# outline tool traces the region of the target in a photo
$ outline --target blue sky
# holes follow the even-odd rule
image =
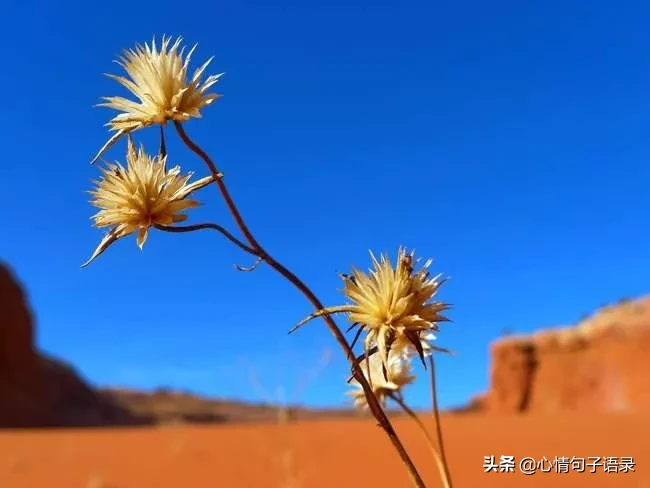
[[[302,296],[267,267],[245,275],[232,269],[251,260],[216,234],[151,234],[142,253],[132,237],[118,242],[87,269],[79,268],[103,236],[88,220],[94,212],[85,193],[98,172],[87,163],[109,135],[103,125],[114,113],[109,109],[92,107],[101,96],[125,94],[118,85],[101,74],[120,72],[112,60],[124,49],[162,34],[183,35],[188,44],[198,43],[194,65],[215,55],[210,72],[227,72],[218,88],[225,96],[185,128],[218,162],[245,217],[264,246],[308,283],[326,304],[341,304],[339,272],[369,265],[368,249],[393,255],[401,244],[435,260],[433,270],[451,277],[439,296],[454,305],[438,342],[458,355],[439,359],[440,404],[456,405],[488,386],[488,345],[507,327],[520,333],[555,324],[570,324],[605,303],[649,292],[650,206],[650,34],[646,26],[650,8],[641,1],[449,2],[211,2],[178,5],[165,0],[154,2],[93,2],[78,6],[25,1],[11,6],[13,18],[4,28],[4,117],[0,118],[4,144],[0,192],[7,206],[0,243],[0,259],[10,262],[26,287],[38,321],[38,342],[44,350],[73,362],[88,379],[98,384],[140,387],[172,386],[220,396],[257,400],[283,386],[288,399],[318,406],[345,403],[347,364],[322,322],[314,322],[292,337],[285,332],[311,310]],[[191,214],[191,222],[214,221],[234,228],[215,188],[208,187],[197,194],[205,205]],[[171,160],[203,176],[205,168],[168,130]],[[415,407],[429,402],[425,377],[405,394]],[[136,139],[155,148],[155,130],[136,133]],[[124,142],[108,152],[107,160],[124,160]]]

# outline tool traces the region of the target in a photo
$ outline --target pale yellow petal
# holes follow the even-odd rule
[[[101,254],[113,243],[125,235],[120,232],[119,228],[115,228],[110,231],[104,236],[95,250],[89,259],[84,263],[80,266],[83,268],[87,266],[96,258]]]
[[[93,159],[93,163],[120,137],[126,133],[158,123],[164,124],[169,120],[185,121],[192,117],[201,117],[200,110],[222,95],[206,91],[219,80],[222,74],[208,76],[205,80],[200,81],[212,58],[200,66],[190,78],[188,74],[189,63],[195,46],[185,55],[185,48],[180,46],[183,38],[179,37],[171,44],[171,37],[164,35],[159,48],[156,44],[155,36],[150,44],[136,44],[134,49],[125,50],[117,62],[125,71],[124,75],[106,74],[127,90],[134,99],[117,96],[103,98],[104,102],[98,105],[114,109],[119,112],[108,124],[111,129],[117,132]]]
[[[100,168],[103,177],[93,183],[97,186],[90,193],[93,197],[90,203],[100,210],[93,216],[95,226],[115,228],[102,242],[93,256],[85,265],[106,249],[116,238],[115,229],[119,229],[120,237],[137,231],[136,245],[142,249],[152,226],[167,226],[183,221],[188,217],[183,212],[201,205],[198,201],[186,199],[189,194],[213,181],[211,177],[204,178],[193,183],[189,182],[192,173],[182,175],[180,167],[166,168],[166,157],[149,156],[142,145],[137,151],[130,134],[127,135],[126,167],[119,164],[110,164]]]

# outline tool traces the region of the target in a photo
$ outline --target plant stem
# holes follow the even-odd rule
[[[190,139],[180,122],[174,121],[176,129],[180,137],[187,146],[206,163],[234,219],[245,238],[262,259],[297,288],[318,311],[325,307],[308,286],[293,273],[267,253],[257,241],[249,229],[242,217],[221,177],[217,177],[220,173],[208,155],[195,143]],[[414,486],[418,488],[425,488],[425,484],[405,449],[395,430],[372,390],[358,362],[344,335],[329,314],[324,314],[323,318],[331,332],[345,353],[352,366],[354,376],[363,388],[371,412],[388,436],[403,462],[407,468]]]
[[[437,442],[439,447],[439,451],[444,471],[444,476],[448,487],[451,488],[451,479],[445,453],[444,445],[437,398],[437,393],[435,377],[435,364],[433,356],[433,352],[431,352],[429,359],[431,383],[432,407],[432,411],[435,422]]]
[[[211,223],[201,223],[203,224],[198,224],[183,226],[172,226],[154,225],[154,228],[163,231],[173,233],[183,233],[206,229],[216,230],[223,234],[226,238],[245,251],[256,256],[259,256],[258,252],[254,249],[248,246],[235,237],[227,230],[223,227],[217,224]]]
[[[411,410],[399,396],[390,394],[390,398],[400,405],[401,408],[415,421],[426,440],[429,447],[437,463],[443,483],[445,488],[451,488],[451,484],[445,464],[441,454],[436,448],[436,444],[429,434],[424,424],[417,414]]]

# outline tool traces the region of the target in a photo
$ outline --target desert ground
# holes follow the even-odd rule
[[[0,487],[7,488],[139,488],[280,487],[285,488],[410,487],[407,475],[382,432],[370,419],[339,419],[299,421],[282,425],[268,423],[80,429],[10,430],[0,431]],[[603,414],[563,414],[559,416],[537,414],[503,415],[469,413],[444,415],[442,421],[449,460],[455,486],[472,488],[485,486],[518,487],[615,487],[650,488],[650,417],[646,414],[629,415]],[[497,463],[501,455],[514,456],[516,460],[531,457],[538,461],[560,457],[633,457],[635,472],[604,472],[602,465],[592,474],[590,465],[584,472],[556,473],[539,471],[533,474],[484,472],[484,456],[495,456]],[[420,433],[408,418],[395,418],[395,424],[430,487],[442,486]]]

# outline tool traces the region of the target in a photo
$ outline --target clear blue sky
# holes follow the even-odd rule
[[[38,344],[47,351],[71,361],[96,384],[141,387],[174,386],[227,397],[262,399],[251,370],[271,396],[282,385],[289,398],[318,406],[344,403],[346,363],[322,322],[314,322],[293,337],[285,332],[311,310],[301,295],[266,267],[248,275],[236,272],[232,265],[251,261],[217,234],[170,235],[153,232],[141,253],[133,236],[117,243],[87,269],[79,268],[103,235],[91,226],[87,190],[98,172],[87,163],[109,135],[103,125],[115,112],[93,106],[101,96],[124,94],[121,87],[101,74],[120,70],[112,61],[123,49],[161,34],[183,35],[189,44],[198,43],[194,63],[215,56],[210,72],[227,72],[218,87],[225,96],[185,128],[218,162],[249,224],[269,251],[304,278],[326,304],[341,304],[339,272],[369,265],[368,250],[395,252],[400,244],[436,259],[433,270],[452,277],[439,296],[455,306],[439,337],[439,345],[457,350],[457,356],[439,360],[441,405],[458,405],[487,386],[489,344],[506,326],[522,333],[550,325],[572,323],[604,303],[650,292],[650,195],[650,37],[647,2],[547,1],[297,2],[87,2],[80,6],[14,1],[1,36],[4,43],[1,194],[5,204],[0,252],[26,284],[38,322]],[[198,193],[205,206],[191,214],[193,222],[214,221],[233,227],[213,187]],[[202,175],[206,172],[197,159],[170,136],[172,160]],[[414,406],[427,405],[426,379],[406,392]],[[309,377],[330,349],[331,362],[316,378]],[[124,159],[124,142],[107,153],[110,160]],[[154,142],[154,131],[136,133],[139,141]]]

